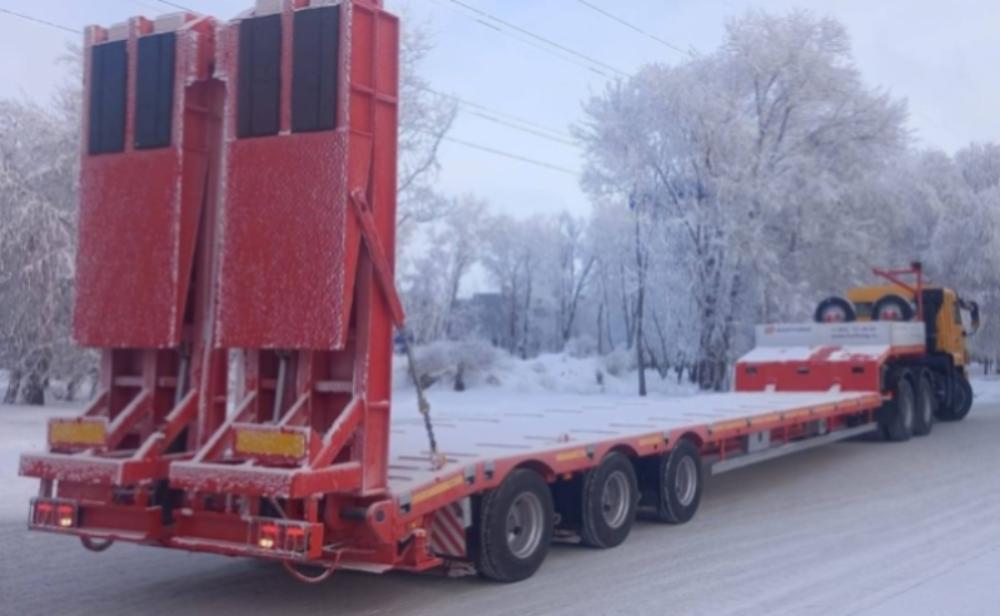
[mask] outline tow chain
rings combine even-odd
[[[431,408],[426,396],[416,368],[416,360],[410,342],[410,334],[408,328],[399,326],[399,331],[403,341],[403,346],[407,357],[408,371],[416,391],[419,411],[423,418],[425,428],[429,443],[430,459],[433,470],[438,470],[446,464],[446,456],[439,453],[431,419]]]

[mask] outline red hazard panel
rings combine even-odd
[[[98,347],[165,347],[178,345],[194,255],[198,223],[207,179],[207,122],[204,116],[201,85],[209,79],[213,24],[190,16],[178,16],[171,22],[157,24],[139,17],[113,29],[90,28],[87,32],[85,110],[75,314],[75,337],[82,345]]]
[[[885,361],[885,356],[850,352],[841,347],[824,346],[816,348],[808,357],[796,360],[792,359],[765,361],[753,361],[741,360],[735,367],[734,390],[739,392],[762,391],[772,388],[776,391],[793,392],[824,391],[836,386],[843,391],[881,391],[881,367]]]
[[[372,138],[348,129],[349,55],[342,32],[348,28],[351,3],[334,6],[287,6],[282,13],[254,13],[229,24],[222,35],[219,65],[229,91],[225,119],[224,193],[222,197],[221,260],[216,342],[220,346],[254,348],[344,349],[352,306],[361,239],[358,221],[349,202],[351,192],[368,190]]]

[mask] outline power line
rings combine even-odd
[[[25,20],[75,34],[82,34],[82,31],[42,19],[31,16],[0,7],[0,12]]]
[[[452,100],[466,107],[484,112],[497,118],[501,118],[536,130],[541,131],[563,140],[572,140],[573,136],[564,131],[546,126],[518,116],[494,109],[480,103],[451,94],[446,93],[426,87],[419,86],[420,89],[429,93]]]
[[[193,13],[198,13],[195,10],[180,4],[175,3],[168,0],[156,0],[160,3],[174,8]]]
[[[445,141],[513,160],[529,164],[577,177],[578,173],[572,169],[530,158],[517,154],[476,143],[452,137],[446,136],[442,138]]]
[[[679,53],[687,55],[691,55],[690,51],[687,51],[647,31],[604,9],[585,0],[576,0],[580,4],[618,23],[661,44],[666,47]]]
[[[161,8],[148,2],[141,0],[131,0],[132,3],[138,6],[140,6],[152,11],[161,11]]]
[[[431,0],[436,4],[453,10],[470,20],[499,34],[503,35],[567,62],[571,63],[583,69],[597,74],[605,78],[610,77],[607,73],[591,64],[562,53],[557,50],[520,35],[513,31],[501,27],[484,19],[472,15],[447,2],[451,0]]]
[[[452,4],[460,7],[508,30],[512,30],[560,51],[580,59],[593,66],[601,67],[623,77],[627,77],[628,73],[600,60],[559,43],[471,5],[459,0],[447,0]]]
[[[499,17],[470,5],[460,0],[448,0],[453,4],[457,5],[508,28],[512,29],[536,40],[593,64],[601,66],[622,76],[628,76],[628,73],[590,56],[580,52],[519,26]]]
[[[548,134],[545,132],[522,126],[482,112],[470,110],[470,114],[494,123],[501,125],[532,135],[558,143],[573,147],[577,147],[576,143],[570,140]]]

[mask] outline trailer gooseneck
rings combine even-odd
[[[522,580],[537,571],[555,534],[607,549],[625,541],[640,506],[664,522],[685,523],[698,509],[704,472],[719,472],[881,428],[908,431],[929,402],[905,363],[926,353],[924,323],[878,322],[762,326],[757,348],[736,365],[736,392],[668,400],[561,397],[436,410],[435,425],[441,457],[431,457],[422,418],[408,408],[391,412],[392,331],[404,318],[394,285],[399,23],[377,0],[259,0],[254,8],[227,24],[185,13],[86,31],[86,86],[75,334],[80,344],[101,349],[100,393],[79,418],[50,421],[48,452],[23,455],[19,472],[42,480],[28,517],[31,529],[78,536],[89,549],[102,550],[115,541],[280,561],[301,580],[316,581],[341,568],[376,572],[474,566],[483,576],[502,581]],[[242,375],[231,392],[226,369],[235,356]]]

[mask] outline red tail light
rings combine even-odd
[[[66,500],[37,498],[33,500],[31,507],[30,524],[35,527],[44,527],[64,529],[72,528],[78,526],[78,506],[75,502]]]
[[[310,550],[310,543],[313,531],[306,525],[301,522],[292,520],[258,520],[253,521],[251,525],[251,544],[255,544],[257,548],[273,553],[294,556],[305,556]]]

